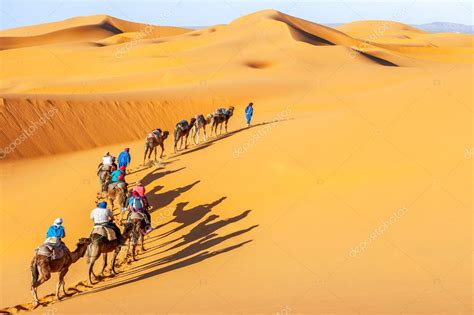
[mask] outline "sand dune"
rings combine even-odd
[[[141,38],[156,38],[181,34],[188,32],[190,30],[182,28],[163,26],[157,26],[131,22],[104,15],[73,18],[64,21],[0,31],[0,50],[55,44],[62,44],[78,42],[90,42],[104,40],[115,35],[119,36],[125,33],[136,37],[140,31]]]
[[[58,304],[52,300],[56,277],[38,290],[44,304],[34,310],[39,313],[211,313],[450,314],[472,314],[472,137],[473,35],[430,34],[396,22],[370,21],[350,23],[334,29],[268,9],[238,19],[231,23],[194,30],[157,27],[145,33],[146,25],[103,16],[84,17],[0,32],[2,67],[0,93],[0,128],[2,156],[0,172],[2,223],[0,249],[0,306],[11,313],[31,309],[29,262],[34,248],[42,241],[45,230],[55,217],[63,216],[67,230],[66,244],[72,248],[77,239],[90,233],[89,211],[94,207],[98,188],[95,169],[105,150],[116,154],[125,147],[131,147],[132,162],[127,179],[132,186],[139,178],[145,183],[153,210],[154,225],[158,227],[146,240],[147,252],[140,253],[138,262],[120,265],[120,274],[93,286],[85,286],[86,264],[84,259],[73,265],[66,279],[69,296]],[[237,109],[229,124],[230,133],[172,155],[172,138],[165,141],[166,155],[160,164],[142,165],[144,134],[156,126],[171,131],[178,120],[233,104]],[[242,110],[249,101],[255,102],[254,128],[246,128]]]
[[[226,26],[219,26],[188,32],[184,29],[159,27],[147,29],[146,25],[129,22],[106,16],[81,17],[65,21],[1,32],[4,47],[23,49],[9,49],[1,52],[4,65],[1,90],[4,97],[2,123],[11,125],[14,106],[20,106],[37,114],[29,117],[33,121],[40,119],[44,106],[32,107],[28,99],[38,94],[45,104],[79,104],[84,97],[91,111],[103,111],[101,104],[109,104],[107,115],[121,117],[121,120],[139,121],[136,127],[121,129],[121,122],[107,120],[103,132],[90,131],[81,121],[90,121],[90,115],[79,106],[57,105],[59,113],[54,128],[91,135],[73,143],[67,133],[51,142],[45,128],[34,136],[33,141],[21,146],[8,158],[37,156],[90,148],[113,142],[138,139],[149,129],[158,124],[170,129],[180,117],[188,118],[195,113],[197,103],[206,113],[217,106],[244,103],[250,98],[261,100],[274,97],[272,92],[267,93],[264,86],[261,93],[244,95],[232,87],[231,81],[252,85],[254,80],[266,85],[285,80],[288,71],[292,71],[293,94],[306,89],[308,84],[306,78],[308,69],[315,69],[319,72],[331,73],[333,66],[343,65],[347,68],[375,67],[373,71],[386,72],[385,66],[410,68],[425,64],[432,59],[439,59],[457,54],[459,62],[467,62],[472,50],[472,36],[428,35],[436,45],[416,47],[400,44],[362,41],[359,37],[369,34],[371,27],[379,28],[382,22],[354,23],[343,26],[336,30],[275,11],[267,10],[240,18]],[[3,147],[15,140],[21,129],[28,125],[31,121],[21,121],[4,129]],[[388,36],[426,33],[395,22]],[[180,109],[170,118],[157,118],[166,109],[167,104]],[[124,98],[154,104],[139,109],[121,100]],[[188,90],[191,96],[175,97],[180,89]],[[191,91],[197,82],[201,91],[197,94]],[[101,99],[86,97],[99,93]],[[81,60],[81,66],[77,67],[76,60]],[[393,70],[388,76],[401,72]],[[139,117],[149,117],[145,122]],[[54,46],[44,46],[53,42]]]

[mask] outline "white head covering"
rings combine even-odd
[[[54,224],[57,225],[61,225],[63,223],[63,219],[61,218],[57,218],[54,220]]]

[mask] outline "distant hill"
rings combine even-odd
[[[414,26],[428,32],[440,33],[443,32],[456,32],[461,33],[474,34],[474,30],[472,25],[467,25],[455,23],[445,22],[435,22],[431,23],[418,25],[412,25]]]
[[[411,26],[418,28],[427,32],[434,33],[444,33],[448,32],[455,33],[459,33],[474,34],[474,28],[472,25],[468,25],[456,23],[446,22],[432,22],[434,23],[420,24],[411,24]],[[324,23],[324,25],[334,28],[342,25],[345,23]]]

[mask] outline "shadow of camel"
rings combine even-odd
[[[208,249],[234,237],[241,235],[250,231],[259,226],[257,225],[250,226],[251,227],[228,234],[224,236],[218,237],[217,234],[211,234],[178,252],[167,257],[146,264],[131,272],[124,272],[124,276],[129,276],[141,271],[145,271],[149,269],[153,269],[143,274],[115,283],[90,291],[84,294],[96,293],[129,284],[165,273],[171,271],[198,263],[215,256],[238,248],[252,241],[251,239],[216,251],[208,251]],[[161,266],[169,263],[173,263],[167,266],[159,268]]]
[[[219,229],[228,225],[229,224],[239,221],[245,218],[252,210],[246,210],[241,214],[234,217],[222,220],[212,223],[210,223],[214,221],[220,217],[217,215],[211,215],[192,229],[189,233],[167,243],[174,243],[182,239],[182,241],[175,245],[164,251],[165,252],[181,247],[189,243],[191,243],[197,240],[213,233]]]
[[[177,242],[182,239],[181,242],[165,250],[158,252],[158,254],[164,253],[174,249],[178,248],[214,233],[219,229],[228,225],[229,224],[239,221],[245,218],[252,210],[246,210],[241,214],[234,217],[222,220],[209,224],[211,222],[216,220],[220,216],[212,214],[203,221],[196,226],[187,234],[161,244],[153,246],[146,251],[149,253]],[[151,239],[147,239],[153,242],[164,237],[164,236],[159,235]],[[146,258],[156,255],[152,254],[141,257]],[[167,233],[165,234],[169,235],[172,233]],[[179,228],[182,229],[181,225]]]
[[[250,126],[251,127],[245,127],[223,134],[216,136],[213,138],[191,148],[180,151],[179,151],[173,155],[175,156],[185,155],[187,154],[202,150],[210,146],[216,142],[246,130],[250,130],[254,128],[270,124],[293,119],[294,118],[289,118],[287,119],[283,119],[266,122],[264,122]]]
[[[209,216],[194,227],[186,234],[174,240],[167,243],[167,244],[175,242],[182,239],[182,242],[175,245],[173,247],[166,250],[154,253],[150,253],[162,247],[163,247],[162,243],[146,250],[146,255],[141,254],[140,259],[148,259],[153,257],[187,245],[184,249],[180,250],[175,253],[160,259],[151,261],[140,266],[135,267],[129,270],[124,273],[127,277],[131,276],[163,264],[166,264],[180,259],[189,257],[193,255],[206,250],[230,238],[240,235],[249,231],[258,226],[258,225],[251,226],[250,228],[231,233],[225,236],[219,236],[216,232],[217,230],[242,220],[246,218],[251,211],[252,210],[247,210],[236,216],[214,222],[219,216],[213,214]],[[213,203],[214,204],[224,198],[222,198]]]
[[[179,223],[179,226],[171,230],[161,234],[148,239],[148,240],[159,239],[163,238],[177,232],[182,229],[199,221],[215,207],[228,197],[221,197],[213,202],[206,204],[199,205],[188,210],[184,210],[186,206],[190,202],[181,202],[176,205],[176,208],[173,213],[174,219],[167,222],[157,227],[157,229],[172,223]]]
[[[178,197],[183,193],[188,191],[194,187],[194,186],[200,182],[200,180],[195,181],[195,182],[185,186],[176,188],[163,193],[156,193],[157,191],[162,189],[164,186],[155,186],[150,192],[146,194],[149,204],[154,208],[149,211],[152,213],[158,209],[164,207],[168,206],[170,204]]]
[[[143,185],[147,185],[151,183],[156,180],[168,175],[178,172],[186,168],[182,167],[174,170],[160,171],[165,168],[161,167],[160,167],[145,175],[141,180],[141,181]]]

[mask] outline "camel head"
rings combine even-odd
[[[86,251],[88,246],[91,242],[90,238],[80,238],[77,243],[76,245],[77,247],[76,252],[79,252],[81,258],[82,257],[83,257]]]
[[[233,115],[233,112],[235,108],[234,106],[230,106],[228,110],[229,114],[228,113],[229,117]]]
[[[196,121],[196,118],[194,117],[190,119],[189,126],[190,128],[193,127]]]
[[[162,135],[162,140],[164,140],[169,136],[169,132],[168,131],[164,131]]]

